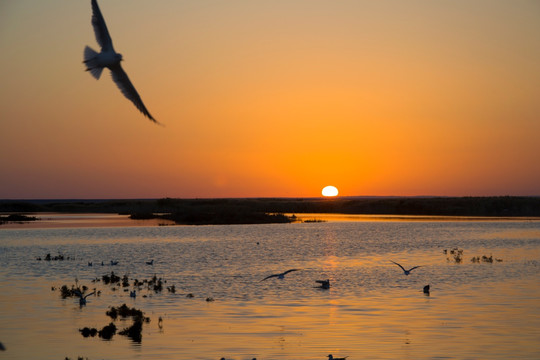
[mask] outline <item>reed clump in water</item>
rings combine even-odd
[[[102,277],[103,283],[107,285],[110,284],[112,285],[113,284],[119,283],[121,279],[119,276],[115,275],[113,271],[111,271],[110,275],[108,274],[103,275]]]
[[[447,261],[452,261],[452,260],[456,263],[463,263],[463,258],[464,250],[456,247],[450,250],[444,249],[443,252],[447,257]],[[481,256],[474,256],[471,258],[471,262],[476,263],[485,263],[502,262],[503,260],[499,258],[494,258],[493,255],[488,256],[485,255]],[[451,257],[448,256],[449,253]]]
[[[116,334],[117,328],[113,322],[110,323],[102,328],[102,330],[98,331],[98,336],[106,340],[111,340],[114,335]]]
[[[126,328],[119,332],[120,335],[128,336],[131,339],[136,342],[141,342],[142,338],[142,331],[143,323],[147,323],[150,322],[150,318],[144,316],[144,314],[141,310],[133,308],[129,308],[125,303],[117,308],[113,307],[105,314],[109,316],[115,321],[119,316],[123,318],[132,317],[133,321],[132,325]]]
[[[49,254],[48,252],[45,257],[42,259],[41,257],[37,257],[36,260],[41,261],[41,260],[50,261],[58,261],[71,260],[75,260],[75,259],[69,256],[59,253],[59,254],[55,256],[51,256],[50,252]]]
[[[79,297],[84,296],[86,292],[89,288],[85,285],[79,285],[78,280],[79,279],[75,279],[75,284],[71,284],[71,288],[64,284],[59,289],[61,298],[64,299],[72,297]],[[57,290],[57,288],[53,286],[51,288],[52,292],[53,291]],[[98,295],[102,292],[100,291],[99,291],[95,293]],[[96,287],[92,290],[96,291]]]
[[[94,337],[96,336],[98,332],[96,328],[92,328],[84,327],[83,329],[79,329],[83,337]]]
[[[443,252],[446,256],[447,255],[447,261],[452,261],[452,259],[455,263],[462,263],[464,250],[456,247],[450,250],[444,249]],[[451,255],[451,259],[448,255],[449,254]]]
[[[149,318],[139,317],[138,316],[134,318],[134,322],[133,323],[130,327],[126,328],[120,332],[118,333],[121,335],[127,336],[128,337],[134,341],[140,343],[142,340],[142,330],[143,322],[147,318],[149,322]]]
[[[145,287],[149,291],[153,291],[156,293],[162,292],[164,285],[167,281],[154,275],[151,279],[145,279],[141,281],[137,279],[130,279],[134,281],[132,284],[133,288],[140,291]],[[117,285],[126,288],[130,286],[130,280],[127,273],[121,277],[111,272],[110,274],[106,274],[102,276],[101,280],[97,278],[91,281],[98,282],[102,280],[105,285],[109,285],[114,286]],[[117,290],[113,286],[112,290]],[[169,291],[174,292],[170,288]],[[127,291],[126,289],[123,291]]]
[[[504,259],[497,258],[493,258],[493,256],[491,254],[489,257],[485,255],[481,256],[483,257],[478,256],[471,258],[471,262],[476,263],[482,263],[480,262],[489,263],[498,262],[502,262],[503,260]]]
[[[135,342],[141,342],[142,338],[142,331],[143,323],[150,323],[150,317],[145,317],[143,312],[141,310],[134,308],[130,308],[125,304],[118,307],[111,307],[106,313],[114,322],[120,317],[121,318],[133,317],[133,324],[117,333],[121,335],[127,336]],[[97,335],[106,340],[111,340],[114,335],[116,334],[118,329],[113,321],[108,324],[99,331],[95,328],[84,327],[83,329],[79,329],[83,337],[93,337]]]
[[[140,310],[134,308],[130,308],[125,304],[122,305],[118,307],[111,307],[111,309],[106,312],[106,315],[110,317],[114,320],[116,320],[119,316],[123,318],[130,317],[128,316],[136,317],[140,317],[145,319],[149,319],[148,318],[144,318],[144,313]]]

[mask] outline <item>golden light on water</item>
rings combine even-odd
[[[322,189],[322,195],[326,197],[333,197],[338,195],[338,189],[334,186],[327,186]]]

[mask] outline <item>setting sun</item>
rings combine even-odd
[[[338,196],[338,190],[336,187],[332,186],[327,186],[322,189],[322,195],[328,197]]]

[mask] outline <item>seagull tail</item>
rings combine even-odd
[[[103,70],[103,67],[100,67],[98,63],[96,58],[98,54],[97,52],[88,46],[86,46],[84,50],[84,62],[87,68],[86,71],[89,71],[94,78],[99,79]]]

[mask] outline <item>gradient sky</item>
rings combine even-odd
[[[124,56],[123,66],[152,115],[166,126],[160,127],[147,120],[119,91],[106,70],[98,82],[83,70],[82,56],[85,45],[98,49],[91,24],[91,0],[1,0],[0,13],[0,199],[63,198],[256,197],[317,197],[325,185],[335,185],[344,196],[369,195],[390,196],[440,195],[445,196],[540,195],[540,2],[533,0],[361,1],[297,0],[257,1],[99,0],[116,50]]]

